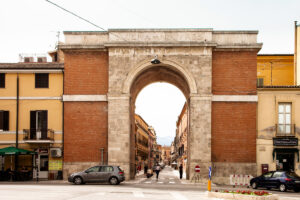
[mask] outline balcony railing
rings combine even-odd
[[[276,136],[295,136],[295,126],[296,128],[295,124],[276,124]]]
[[[53,141],[54,139],[54,130],[50,129],[40,129],[42,130],[36,129],[24,129],[23,132],[23,140],[26,141],[30,140],[33,141],[46,141],[48,140]]]

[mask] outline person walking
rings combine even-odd
[[[161,168],[159,164],[157,164],[155,168],[156,175],[156,179],[158,179],[158,178]]]
[[[183,172],[183,168],[182,164],[180,164],[179,169],[180,179],[182,179]]]

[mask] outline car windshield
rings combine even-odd
[[[292,177],[300,178],[295,172],[288,172],[286,173],[287,177],[294,178]]]

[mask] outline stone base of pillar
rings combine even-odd
[[[257,172],[257,167],[256,163],[228,163],[214,162],[212,165],[212,182],[216,184],[224,184],[229,185],[230,183],[230,175],[234,175],[232,174],[239,175],[251,175],[254,177],[256,176]]]

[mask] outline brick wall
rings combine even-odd
[[[101,156],[100,153],[100,148],[105,148],[105,152],[107,152],[107,129],[108,131],[107,123],[107,102],[66,102],[64,108],[64,162],[89,162],[87,161],[95,162],[100,161]]]
[[[257,103],[241,102],[212,102],[212,162],[256,162],[256,109]],[[257,51],[243,51],[239,52],[233,51],[223,51],[213,53],[212,68],[212,91],[214,95],[256,95],[256,89],[257,63],[256,61]]]
[[[107,94],[108,88],[108,52],[92,51],[91,52],[87,51],[79,52],[81,51],[68,51],[64,53],[65,65],[64,63],[65,68],[64,81],[64,94]]]
[[[256,88],[257,66],[257,51],[243,51],[239,52],[233,51],[217,51],[213,52],[212,61],[212,93],[220,95],[247,95],[256,94]]]
[[[107,102],[64,102],[64,162],[97,162],[101,161],[101,157],[100,148],[104,148],[104,162],[107,158],[107,145],[108,123],[108,106]],[[108,56],[107,52],[95,51],[66,51],[64,54],[65,69],[64,78],[64,94],[71,95],[106,95],[108,90]]]
[[[213,102],[212,105],[212,162],[256,162],[256,103],[218,102]]]

